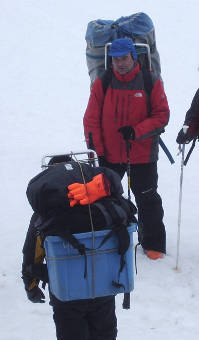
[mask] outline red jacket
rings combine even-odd
[[[94,148],[98,156],[105,156],[108,162],[113,163],[127,163],[126,150],[126,144],[118,130],[121,126],[131,125],[135,131],[135,141],[131,141],[130,160],[131,164],[136,163],[146,163],[158,160],[158,144],[159,134],[164,131],[164,126],[168,123],[169,117],[169,109],[166,96],[160,79],[154,79],[154,76],[152,75],[153,86],[150,97],[150,115],[147,109],[147,95],[144,89],[144,84],[143,75],[138,63],[137,66],[130,72],[124,75],[118,73],[114,70],[110,83],[105,95],[104,95],[102,82],[101,78],[97,78],[93,85],[88,104],[83,120],[87,145],[90,148]]]

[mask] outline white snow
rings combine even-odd
[[[166,1],[142,0],[119,2],[111,0],[72,2],[61,0],[57,1],[49,0],[0,0],[0,7],[0,145],[1,174],[0,199],[1,210],[0,235],[0,299],[1,303],[0,316],[1,339],[6,340],[46,339],[51,340],[56,339],[51,307],[47,303],[36,305],[27,300],[21,277],[22,247],[32,212],[25,195],[28,180],[40,171],[41,159],[45,154],[58,153],[86,149],[82,125],[82,120],[89,96],[89,80],[85,58],[85,33],[88,22],[97,18],[112,19],[142,11],[150,15],[155,24],[158,49],[161,57],[162,75],[171,111],[171,118],[163,138],[177,162],[171,166],[162,150],[160,150],[159,171],[159,191],[162,196],[165,213],[164,221],[167,229],[167,255],[163,260],[151,261],[139,249],[137,254],[138,274],[135,278],[135,289],[131,295],[132,307],[130,311],[121,310],[122,296],[117,296],[118,339],[153,340],[181,340],[196,339],[199,331],[199,280],[198,265],[199,261],[198,246],[199,235],[197,202],[199,198],[198,171],[199,152],[197,144],[188,164],[184,169],[182,216],[180,246],[179,271],[175,270],[176,256],[179,188],[181,155],[177,157],[176,135],[183,123],[183,119],[198,86],[198,22],[199,4],[197,0]],[[125,191],[128,184],[123,179]]]

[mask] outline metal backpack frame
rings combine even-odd
[[[93,167],[99,166],[98,165],[98,159],[96,154],[94,150],[89,149],[85,151],[79,151],[75,152],[71,151],[63,154],[49,154],[42,157],[41,164],[41,168],[44,169],[49,167],[48,163],[53,157],[66,156],[70,157],[71,159],[72,160],[77,161],[81,163],[86,163]],[[83,156],[81,155],[85,155],[85,157],[79,159],[78,160],[76,156]]]

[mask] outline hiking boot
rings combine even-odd
[[[152,250],[146,250],[145,252],[148,258],[152,259],[150,260],[155,260],[163,258],[164,254],[160,252]]]

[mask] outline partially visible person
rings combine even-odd
[[[112,193],[115,198],[123,193],[120,177],[110,169],[100,167],[92,168],[86,164],[82,164],[82,170],[85,174],[86,184],[86,190],[82,180],[80,184],[77,180],[82,178],[78,163],[61,156],[56,156],[49,161],[49,169],[34,178],[29,184],[27,194],[30,203],[34,211],[28,230],[23,248],[22,278],[24,282],[25,289],[28,299],[34,303],[45,303],[45,294],[39,286],[40,281],[43,282],[42,288],[48,281],[48,273],[46,264],[43,263],[45,255],[43,245],[43,237],[50,235],[56,235],[65,238],[68,232],[72,234],[86,232],[90,231],[90,216],[88,210],[88,202],[92,203],[101,198],[109,198]],[[93,299],[87,299],[63,302],[56,298],[52,293],[49,286],[50,304],[53,309],[53,318],[55,323],[57,340],[115,340],[117,335],[117,320],[115,312],[115,296],[98,297]],[[108,228],[105,217],[97,206],[90,204],[94,230],[99,230]],[[127,230],[124,226],[117,228],[119,243],[118,252],[125,253],[129,246],[129,236]],[[53,170],[57,175],[56,180],[49,183],[50,187],[48,190],[47,181],[43,177],[47,174],[52,177]],[[63,170],[66,174],[62,180],[60,176]],[[38,184],[37,180],[42,181],[43,185]]]
[[[144,74],[137,60],[137,55],[132,39],[122,38],[113,41],[111,45],[109,55],[112,59],[112,72],[106,92],[104,94],[104,80],[106,76],[106,72],[101,78],[97,78],[93,84],[89,100],[83,121],[86,140],[88,148],[94,149],[97,153],[100,165],[114,170],[123,178],[127,168],[127,143],[130,143],[129,157],[130,165],[130,185],[135,198],[138,209],[139,231],[139,240],[147,256],[151,259],[155,260],[163,257],[166,252],[166,234],[163,219],[164,214],[161,197],[157,192],[158,180],[157,162],[158,158],[159,142],[159,135],[164,132],[164,128],[167,124],[169,119],[169,109],[166,96],[161,79],[156,77],[151,71],[152,88],[150,95],[145,91],[145,83]]]
[[[187,144],[195,138],[197,138],[199,135],[199,89],[198,89],[195,94],[190,107],[186,114],[184,123],[183,125],[188,127],[182,128],[181,129],[178,134],[176,141],[179,144]]]

